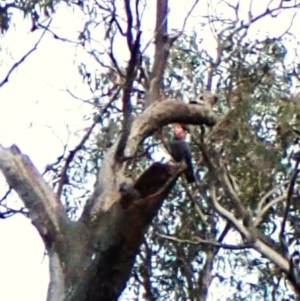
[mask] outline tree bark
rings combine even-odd
[[[23,201],[29,212],[29,216],[43,239],[50,259],[50,281],[47,301],[104,301],[117,300],[126,285],[136,255],[146,230],[182,171],[182,167],[169,164],[155,163],[145,170],[132,185],[138,193],[139,198],[132,200],[124,207],[121,201],[120,184],[127,180],[124,174],[128,160],[120,161],[116,160],[115,153],[118,141],[110,148],[103,161],[95,186],[95,191],[87,203],[80,219],[76,222],[70,221],[60,201],[36,169],[28,157],[22,154],[16,146],[8,148],[0,147],[0,168],[11,188],[15,190]],[[187,104],[174,100],[166,100],[151,105],[134,121],[127,142],[124,153],[126,157],[134,157],[138,145],[146,138],[165,125],[176,122],[192,124],[205,124],[211,127],[218,120],[209,107],[192,104]]]

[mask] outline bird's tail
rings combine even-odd
[[[194,171],[188,168],[184,173],[187,181],[189,183],[194,183],[195,181],[195,177],[193,172]]]

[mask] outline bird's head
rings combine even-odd
[[[181,124],[174,124],[173,128],[174,136],[179,139],[184,139],[186,134],[184,129],[183,128]]]

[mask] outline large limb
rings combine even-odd
[[[127,161],[117,162],[115,156],[117,142],[107,153],[103,161],[96,183],[95,192],[90,201],[90,205],[85,208],[81,221],[93,230],[94,240],[93,245],[97,246],[95,253],[98,261],[97,272],[93,277],[94,287],[98,287],[98,291],[89,291],[90,296],[98,294],[101,300],[116,300],[123,288],[128,278],[137,252],[146,230],[178,178],[183,171],[182,167],[159,163],[155,163],[145,170],[135,182],[129,183],[124,175]],[[170,123],[177,122],[185,124],[200,124],[213,125],[217,119],[211,110],[204,106],[187,104],[174,100],[166,100],[149,106],[133,123],[125,149],[125,156],[129,158],[134,156],[138,146],[142,141],[161,127]],[[132,201],[125,192],[133,188]]]
[[[36,169],[28,157],[23,155],[17,147],[14,145],[9,148],[0,147],[0,168],[10,187],[14,189],[23,201],[29,212],[29,216],[43,238],[53,239],[57,234],[62,232],[67,223],[67,217],[65,211],[58,198]]]
[[[29,213],[29,217],[43,239],[50,259],[50,271],[51,277],[49,287],[49,293],[48,300],[70,300],[64,297],[68,287],[74,286],[75,283],[83,283],[81,279],[89,279],[82,274],[89,273],[91,265],[91,256],[89,246],[89,234],[85,226],[81,223],[75,223],[70,221],[58,197],[45,181],[27,156],[23,155],[17,147],[14,145],[9,148],[0,147],[0,168],[10,187],[15,190],[24,203]],[[74,290],[75,295],[78,290]]]
[[[154,102],[160,100],[160,95],[161,83],[163,82],[163,78],[166,65],[169,54],[170,42],[168,36],[168,0],[157,0],[156,5],[156,15],[155,38],[155,45],[154,62],[152,67],[150,81],[149,85],[149,89],[146,93],[145,98],[145,105],[148,106]]]
[[[92,203],[91,210],[86,209],[80,221],[74,222],[69,221],[62,205],[57,197],[47,184],[28,158],[22,154],[17,147],[6,148],[0,147],[0,168],[5,176],[10,187],[16,191],[24,202],[30,213],[30,217],[46,243],[47,250],[49,254],[51,275],[48,300],[83,300],[80,296],[86,295],[87,291],[89,296],[102,296],[102,300],[112,300],[120,295],[129,276],[132,265],[144,234],[152,219],[156,214],[182,170],[176,166],[157,163],[149,167],[133,185],[138,192],[141,198],[130,203],[128,208],[123,208],[120,203],[120,185],[124,180],[124,173],[126,162],[116,163],[115,156],[117,142],[107,153],[100,170],[96,184],[94,195],[91,199]],[[206,106],[187,104],[174,100],[166,100],[150,106],[134,121],[125,148],[125,154],[128,158],[134,155],[139,144],[161,127],[170,123],[199,124],[214,125],[217,119],[213,112]],[[71,286],[73,291],[67,291]]]
[[[134,121],[127,142],[124,153],[126,157],[133,157],[140,143],[145,139],[164,126],[171,123],[175,123],[199,125],[203,124],[208,126],[212,126],[216,124],[217,118],[209,106],[204,106],[196,104],[186,104],[180,101],[167,99],[163,101],[155,103],[150,106],[139,116]],[[126,161],[121,164],[116,164],[115,160],[116,144],[107,153],[103,161],[97,180],[93,197],[90,201],[90,208],[92,208],[92,215],[98,214],[102,211],[106,211],[112,204],[118,201],[119,196],[119,186],[126,180],[124,177],[124,172],[126,165]],[[86,211],[85,214],[91,214]]]
[[[225,220],[229,221],[231,225],[249,241],[254,249],[267,258],[286,273],[289,274],[289,262],[281,255],[266,244],[258,237],[252,232],[256,229],[245,227],[241,221],[234,217],[234,215],[227,210],[217,201],[216,190],[215,185],[211,184],[210,194],[211,192],[212,203],[214,208]]]

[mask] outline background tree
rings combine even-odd
[[[255,13],[255,3],[247,3],[246,15],[240,2],[210,3],[205,26],[196,24],[192,35],[184,33],[186,23],[198,1],[193,4],[184,21],[182,31],[171,35],[168,32],[168,0],[158,0],[154,38],[150,41],[143,35],[147,5],[142,1],[105,1],[99,2],[85,1],[75,4],[77,10],[81,10],[89,17],[75,44],[88,52],[91,62],[82,62],[77,69],[95,97],[88,101],[94,109],[94,115],[84,117],[91,119],[91,125],[78,145],[71,151],[62,155],[57,162],[48,165],[44,175],[49,184],[38,173],[28,157],[24,156],[16,146],[1,148],[0,167],[11,189],[16,191],[25,204],[24,214],[28,214],[44,241],[50,261],[50,283],[47,300],[117,300],[127,284],[127,291],[150,300],[203,300],[218,297],[215,289],[230,288],[228,298],[237,300],[268,299],[272,300],[297,299],[300,289],[298,278],[298,205],[297,180],[299,157],[296,150],[298,121],[298,98],[291,92],[299,79],[297,44],[293,49],[293,24],[299,4],[282,1],[271,3],[260,13]],[[155,154],[160,149],[161,137],[168,137],[170,130],[168,124],[177,122],[186,124],[190,133],[197,180],[196,185],[188,185],[183,181],[176,182],[184,167],[164,161],[153,163]],[[32,31],[42,30],[42,36],[49,34],[60,40],[49,20],[60,4],[42,3],[26,8],[24,3],[17,6],[32,18]],[[257,34],[254,27],[264,19],[286,17],[287,10],[291,21],[282,27],[282,32],[276,36]],[[207,102],[208,93],[199,98],[200,90],[218,91],[219,103],[212,108]],[[203,36],[208,29],[211,33],[216,51],[205,48]],[[98,174],[93,193],[87,189],[89,179]],[[252,273],[257,279],[249,284],[242,273]],[[125,57],[116,50],[119,44],[127,47]],[[3,14],[16,7],[15,3],[3,7]],[[5,217],[15,212],[7,208],[1,215]],[[147,50],[153,41],[154,45],[153,57]],[[8,82],[13,67],[1,84]],[[1,27],[6,31],[9,24],[6,20]],[[99,43],[99,35],[105,38]]]

